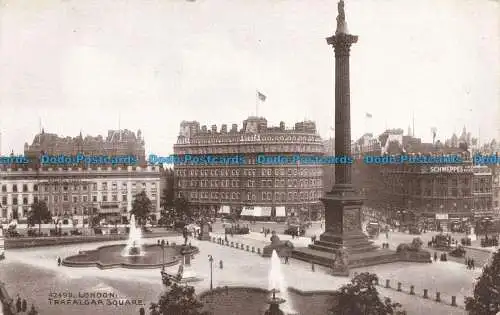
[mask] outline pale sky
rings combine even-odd
[[[316,121],[320,134],[325,138],[330,136],[330,127],[334,125],[334,54],[324,39],[333,34],[336,25],[337,3],[333,0],[176,0],[0,0],[0,129],[2,133],[2,153],[15,152],[22,153],[24,142],[31,143],[39,128],[39,116],[46,131],[66,136],[107,134],[107,129],[117,129],[120,116],[121,127],[133,130],[142,129],[147,153],[170,154],[182,120],[196,120],[205,125],[241,123],[247,116],[255,114],[255,90],[259,90],[268,97],[258,110],[274,126],[282,119],[289,126],[304,118]],[[415,114],[415,135],[431,142],[431,127],[438,127],[438,138],[448,138],[455,130],[458,134],[465,124],[474,135],[480,132],[482,141],[499,136],[500,118],[500,47],[499,2],[489,0],[346,0],[346,14],[350,32],[359,36],[359,41],[351,49],[351,95],[353,140],[370,130],[378,135],[386,126],[407,129]],[[374,116],[368,123],[365,117],[367,112]]]

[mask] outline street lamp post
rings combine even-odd
[[[209,260],[210,264],[210,290],[213,290],[213,260],[214,260],[212,256],[213,255],[208,255]]]
[[[165,244],[160,245],[162,246],[162,257],[163,261],[162,266],[162,270],[165,270]]]

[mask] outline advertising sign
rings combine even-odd
[[[436,219],[439,220],[448,220],[448,214],[446,213],[444,214],[440,213],[442,214],[437,213],[436,215]]]

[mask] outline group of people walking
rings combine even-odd
[[[472,270],[470,269],[474,270],[475,268],[475,263],[474,259],[468,257],[466,258],[465,259],[465,265],[467,265],[467,269]]]
[[[27,303],[26,299],[21,299],[21,298],[18,294],[17,297],[17,301],[16,299],[15,309],[17,313],[25,312],[27,315],[37,315],[38,313],[35,308],[33,304],[32,303],[31,308],[28,313],[27,304]]]
[[[447,261],[447,254],[445,253],[441,253],[439,259],[440,257],[440,261]],[[438,256],[437,252],[434,252],[434,261],[437,261],[438,260]]]

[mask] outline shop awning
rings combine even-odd
[[[243,216],[263,217],[267,217],[271,216],[271,207],[254,207],[252,208],[248,207],[244,207],[240,215]]]
[[[230,211],[230,206],[229,206],[224,205],[220,207],[219,212],[220,213],[224,214],[228,214],[232,211]]]
[[[286,211],[284,206],[279,206],[281,207],[276,207],[276,217],[286,217]]]
[[[240,215],[243,216],[254,216],[254,214],[255,212],[253,208],[248,207],[244,207]]]
[[[261,217],[267,217],[271,216],[271,212],[272,208],[270,207],[261,207],[260,214]]]

